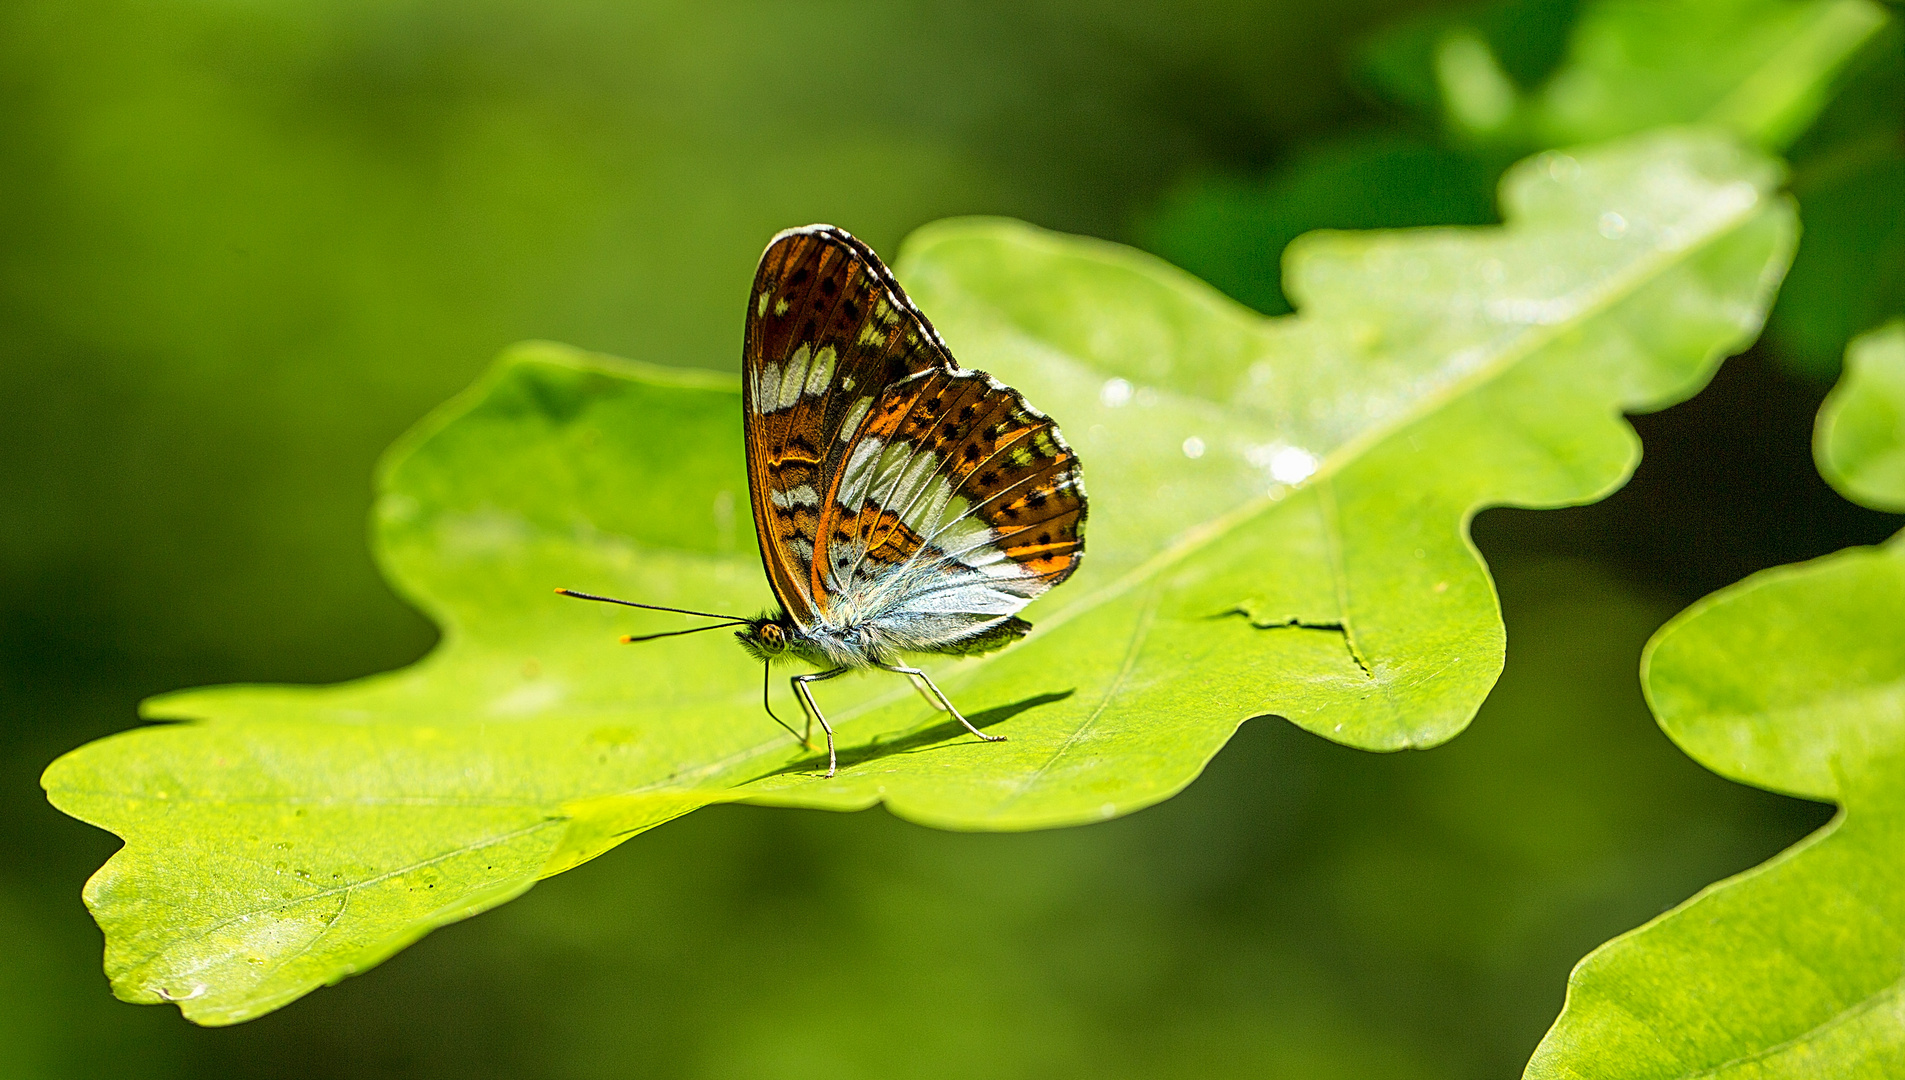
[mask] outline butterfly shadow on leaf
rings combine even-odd
[[[841,746],[838,752],[839,767],[843,769],[892,755],[928,752],[959,744],[963,742],[980,745],[956,720],[948,718],[929,726],[888,736],[876,735],[871,742],[852,746]],[[1075,690],[1041,694],[968,715],[974,726],[984,730],[1033,708],[1070,698]],[[805,757],[768,772],[758,779],[776,775],[825,771],[825,752]]]

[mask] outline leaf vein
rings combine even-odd
[[[339,894],[347,894],[398,876],[441,863],[465,854],[506,843],[554,825],[567,824],[565,818],[546,818],[527,827],[458,847],[427,859],[395,868],[363,880],[335,886],[275,903],[237,912],[218,922],[195,932],[188,940],[197,940],[250,917]],[[145,965],[168,950],[162,948],[142,958],[136,967]]]

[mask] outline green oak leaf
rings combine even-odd
[[[1882,510],[1905,513],[1905,413],[1905,320],[1896,320],[1885,327],[1854,340],[1847,350],[1845,373],[1820,410],[1814,445],[1821,473],[1838,491],[1855,501]]]
[[[196,721],[144,728],[87,745],[52,764],[43,780],[55,805],[128,840],[87,887],[117,994],[132,1001],[174,1000],[199,1023],[236,1023],[375,962],[431,928],[490,905],[693,807],[727,799],[844,810],[876,805],[941,828],[1024,829],[1097,821],[1165,799],[1191,781],[1245,718],[1276,714],[1336,740],[1377,750],[1436,745],[1465,726],[1500,672],[1504,637],[1490,578],[1466,535],[1466,521],[1485,504],[1555,506],[1599,499],[1625,480],[1639,450],[1619,412],[1680,400],[1756,332],[1793,248],[1795,222],[1775,164],[1714,132],[1684,130],[1528,161],[1503,181],[1504,227],[1308,235],[1288,255],[1297,316],[1265,320],[1170,266],[1126,248],[996,220],[951,221],[923,229],[908,243],[898,273],[967,365],[995,372],[1057,418],[1080,454],[1093,503],[1087,556],[1075,577],[1027,611],[1037,631],[1003,653],[932,666],[946,692],[1005,743],[980,743],[881,672],[817,687],[841,738],[840,776],[761,715],[761,672],[723,632],[622,647],[615,635],[687,628],[695,620],[556,598],[558,585],[708,611],[751,612],[770,602],[752,541],[733,382],[541,346],[522,347],[392,449],[383,468],[373,539],[391,582],[444,629],[439,649],[412,667],[334,687],[223,687],[168,694],[146,703],[148,717]]]
[[[1686,753],[1721,775],[1748,784],[1841,805],[1828,826],[1768,862],[1708,888],[1677,909],[1589,954],[1570,977],[1567,1004],[1526,1071],[1536,1078],[1881,1078],[1905,1075],[1905,793],[1905,533],[1876,548],[1858,548],[1760,573],[1692,605],[1655,634],[1642,659],[1646,694],[1663,729]],[[1905,496],[1905,473],[1895,467],[1905,449],[1905,326],[1895,325],[1853,344],[1844,379],[1822,411],[1817,444],[1821,469],[1844,492],[1897,508]]]

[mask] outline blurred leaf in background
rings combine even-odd
[[[1355,71],[1368,92],[1431,128],[1405,137],[1388,132],[1325,139],[1298,149],[1259,181],[1189,177],[1136,225],[1141,242],[1265,313],[1286,309],[1276,285],[1276,254],[1293,236],[1312,228],[1464,224],[1488,220],[1485,195],[1502,166],[1531,150],[1606,138],[1665,123],[1715,123],[1776,150],[1790,145],[1806,237],[1771,321],[1775,355],[1791,372],[1830,381],[1847,340],[1905,307],[1905,136],[1905,30],[1874,0],[1509,0],[1432,12],[1386,27],[1360,48]]]
[[[1794,266],[1770,320],[1768,332],[1782,364],[1814,381],[1830,383],[1850,340],[1905,312],[1905,103],[1905,21],[1896,16],[1855,62],[1842,90],[1813,127],[1791,148],[1793,192],[1801,205],[1806,230]]]
[[[1300,154],[1286,167],[1257,182],[1226,174],[1201,178],[1172,188],[1141,227],[1151,250],[1191,269],[1236,299],[1269,316],[1293,310],[1282,290],[1277,257],[1295,237],[1319,228],[1358,229],[1444,225],[1479,225],[1495,222],[1494,187],[1496,171],[1472,155],[1400,133],[1382,131],[1325,142]]]
[[[1525,149],[1604,140],[1659,125],[1699,123],[1720,126],[1770,149],[1784,148],[1809,127],[1842,85],[1837,73],[1889,23],[1884,6],[1872,0],[1499,0],[1465,9],[1433,12],[1380,31],[1363,47],[1359,69],[1372,90],[1404,107],[1435,118],[1446,133],[1463,141]]]

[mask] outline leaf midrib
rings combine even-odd
[[[235,923],[257,915],[342,894],[347,898],[352,893],[471,852],[497,846],[555,825],[566,826],[567,818],[549,816],[522,828],[456,847],[410,864],[394,868],[361,880],[333,886],[275,903],[236,912],[217,922],[192,932],[190,937],[182,938],[142,956],[134,963],[127,966],[123,977],[131,977],[174,949],[193,941],[198,941]],[[186,970],[195,972],[207,965]]]

